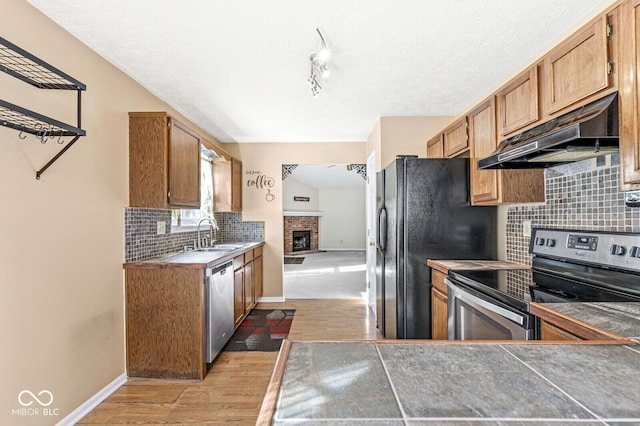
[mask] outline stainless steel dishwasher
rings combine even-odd
[[[206,319],[207,323],[206,332],[206,362],[211,363],[234,333],[234,281],[232,263],[228,262],[220,266],[211,267],[206,269],[206,286],[207,300]]]

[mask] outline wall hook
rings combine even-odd
[[[23,131],[21,131],[18,136],[19,138],[23,140],[26,139],[27,136],[22,134],[25,132]]]

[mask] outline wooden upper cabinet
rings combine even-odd
[[[640,102],[640,0],[627,0],[621,4],[620,17],[620,62],[619,85],[620,125],[620,151],[622,190],[638,189],[630,185],[640,185]]]
[[[467,121],[465,116],[457,120],[445,129],[443,135],[444,157],[454,157],[468,150],[469,144],[467,130]]]
[[[192,207],[199,208],[201,204],[200,172],[201,156],[200,152],[201,140],[198,134],[194,132],[176,120],[169,118],[169,201],[170,206]]]
[[[214,212],[242,212],[242,162],[234,158],[228,160],[222,158],[213,160]]]
[[[545,100],[545,113],[550,115],[609,87],[610,83],[610,74],[613,70],[613,65],[609,66],[608,43],[608,33],[613,30],[608,29],[607,16],[602,16],[568,39],[550,52],[543,60],[543,72]]]
[[[499,132],[502,137],[521,129],[529,124],[536,122],[540,117],[539,113],[538,90],[538,67],[534,65],[528,70],[516,77],[497,93],[499,109]]]
[[[489,156],[496,149],[498,142],[496,134],[496,112],[494,96],[481,104],[468,115],[470,153],[471,201],[473,205],[491,205],[515,203],[540,202],[544,201],[544,171],[540,169],[526,170],[479,170],[477,166],[478,160]]]
[[[471,200],[472,204],[492,203],[500,200],[499,191],[499,170],[479,170],[477,166],[478,160],[487,157],[493,153],[497,146],[497,141],[495,119],[496,115],[494,98],[492,97],[468,114],[470,146],[470,166]]]
[[[438,135],[431,139],[427,143],[427,158],[444,158],[444,142],[442,133]]]
[[[131,112],[129,116],[129,194],[131,207],[165,208],[200,208],[200,149],[201,137],[196,133],[163,112]]]

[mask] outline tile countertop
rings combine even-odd
[[[591,425],[640,423],[640,348],[634,345],[549,344],[533,343],[447,343],[382,341],[377,342],[295,342],[285,341],[257,424],[326,424],[339,425],[362,424],[409,425],[428,424],[513,425],[570,424]],[[279,370],[282,375],[279,383],[274,378]]]
[[[541,306],[548,308],[565,316],[570,320],[574,319],[627,338],[629,338],[640,342],[640,302],[582,302],[580,303],[542,303]]]
[[[353,424],[400,425],[549,425],[623,425],[640,423],[640,345],[611,341],[604,343],[486,342],[378,341],[360,342],[292,342],[287,340],[283,345],[257,424],[316,424],[349,425]],[[558,315],[586,323],[625,337],[638,339],[640,332],[640,303],[548,303],[541,305]],[[449,269],[490,269],[513,268],[515,264],[501,261],[433,261],[431,266],[446,274]]]
[[[224,251],[203,251],[195,250],[170,253],[160,256],[144,260],[124,263],[123,269],[144,269],[167,268],[193,268],[198,269],[215,265],[228,261],[241,254],[248,251],[264,245],[264,242],[226,242],[219,245],[241,245],[241,247]]]
[[[439,260],[427,259],[427,265],[445,274],[447,274],[450,269],[457,270],[483,270],[490,269],[488,270],[499,269],[529,269],[529,266],[513,262],[493,260]]]

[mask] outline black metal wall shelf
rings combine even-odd
[[[46,143],[49,139],[58,138],[58,143],[64,143],[60,137],[67,136],[73,136],[72,140],[67,143],[65,147],[44,166],[36,172],[36,179],[40,179],[41,174],[72,146],[80,137],[86,135],[85,130],[81,129],[81,92],[87,89],[84,84],[8,41],[0,36],[0,70],[33,86],[44,89],[77,90],[77,128],[49,117],[29,110],[0,99],[0,125],[35,135],[42,143]]]

